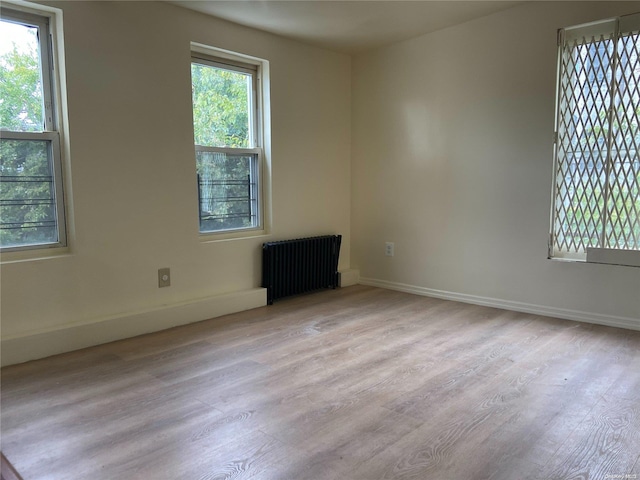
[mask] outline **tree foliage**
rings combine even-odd
[[[205,65],[192,63],[192,90],[195,144],[204,146],[248,148],[252,146],[249,142],[249,96],[251,77],[246,74]]]
[[[29,140],[13,140],[3,139],[0,143],[0,170],[2,182],[0,184],[0,211],[3,227],[0,231],[0,244],[4,246],[33,244],[55,242],[57,239],[55,193],[50,166],[50,147],[47,141]]]
[[[0,56],[0,88],[2,92],[0,99],[0,120],[2,128],[13,131],[43,131],[43,100],[42,95],[40,65],[35,30],[29,29],[34,38],[32,42],[23,42],[19,47],[14,43],[11,50]]]

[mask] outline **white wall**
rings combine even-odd
[[[551,196],[552,144],[556,66],[556,29],[638,10],[638,2],[533,2],[483,18],[353,58],[352,163],[352,250],[354,267],[360,269],[362,282],[426,294],[547,313],[564,317],[640,328],[640,268],[551,261],[546,258]],[[395,241],[395,257],[384,257],[384,241]]]
[[[10,363],[212,316],[233,309],[249,308],[265,298],[260,291],[247,302],[230,301],[227,294],[237,292],[242,297],[260,286],[261,243],[265,241],[327,233],[343,234],[340,268],[350,266],[350,160],[351,60],[348,56],[317,49],[166,4],[151,2],[50,2],[63,10],[70,138],[70,186],[73,230],[69,255],[11,263],[3,256],[1,294],[3,363]],[[193,41],[262,58],[270,61],[272,129],[272,235],[256,238],[208,243],[201,242],[198,233],[197,198],[191,112],[190,45]],[[157,268],[171,267],[172,287],[157,289]]]

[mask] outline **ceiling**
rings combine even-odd
[[[348,54],[352,54],[404,40],[497,12],[524,2],[503,0],[493,1],[475,0],[471,1],[455,0],[438,1],[426,0],[405,1],[401,0],[353,0],[349,1],[335,0],[316,1],[312,0],[225,0],[175,0],[171,3],[240,24],[276,34],[309,44]]]

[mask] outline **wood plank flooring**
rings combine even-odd
[[[535,480],[640,478],[640,333],[428,298],[369,287],[357,286],[279,301],[271,306],[2,369],[2,450],[24,480],[233,479],[333,480],[340,479]]]

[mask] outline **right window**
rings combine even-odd
[[[554,160],[553,205],[551,219],[550,257],[613,263],[626,263],[625,257],[635,266],[640,249],[640,160],[638,156],[640,141],[640,13],[610,20],[559,30],[558,74]],[[607,261],[608,254],[612,254],[617,260]]]

